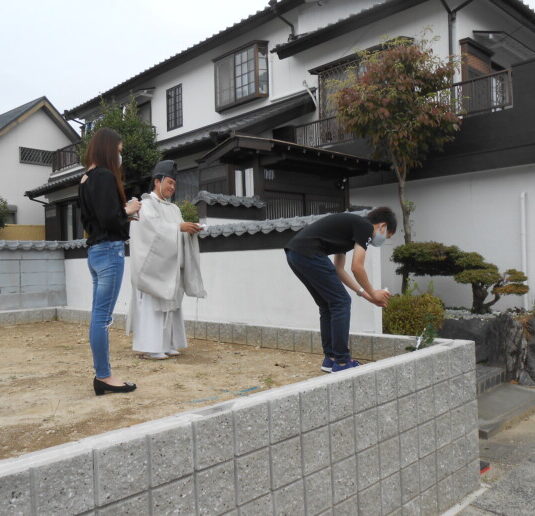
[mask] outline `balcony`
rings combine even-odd
[[[456,113],[463,117],[492,112],[499,111],[512,106],[512,96],[513,87],[511,70],[506,70],[454,84],[452,88],[438,93],[437,96],[446,96],[450,99],[456,99]],[[295,133],[296,143],[312,147],[319,147],[343,143],[353,140],[354,136],[342,127],[336,116],[333,116],[295,127]]]
[[[71,166],[80,164],[80,159],[77,147],[79,144],[72,144],[57,150],[53,153],[52,164],[53,173],[54,172],[65,169]]]

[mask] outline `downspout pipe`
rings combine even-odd
[[[270,6],[274,14],[290,27],[291,32],[289,36],[288,37],[288,41],[292,41],[296,39],[297,39],[297,37],[295,33],[295,29],[293,24],[283,17],[278,11],[277,4],[278,0],[270,0],[268,5]]]
[[[521,252],[521,270],[529,279],[528,270],[528,253],[527,230],[527,192],[523,191],[520,195],[520,230]],[[527,292],[523,297],[523,301],[524,309],[528,310],[532,307],[529,306],[529,295]]]
[[[454,26],[456,21],[457,13],[462,9],[474,1],[472,0],[467,0],[459,5],[453,9],[447,4],[446,0],[440,0],[446,10],[448,14],[448,51],[450,56],[453,56],[453,36]]]

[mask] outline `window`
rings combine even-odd
[[[320,119],[328,118],[336,115],[336,107],[333,103],[332,99],[332,95],[340,89],[340,83],[337,81],[342,81],[347,80],[351,71],[356,72],[358,76],[363,71],[359,65],[358,60],[352,60],[352,61],[324,70],[319,75]]]
[[[7,224],[16,224],[17,222],[17,206],[13,205],[8,205],[7,215],[4,221],[6,225]]]
[[[182,85],[180,84],[176,86],[167,90],[167,130],[169,131],[180,127],[183,125],[182,108]]]
[[[45,150],[22,147],[19,147],[19,159],[20,163],[40,165],[47,166],[51,166],[52,163],[53,151],[49,151]]]
[[[256,98],[267,97],[268,91],[267,42],[256,42],[219,58],[215,62],[215,93],[216,111],[221,111],[228,108]]]
[[[71,240],[83,238],[83,228],[81,220],[81,212],[77,200],[72,200],[58,205],[61,228],[61,240]]]
[[[253,168],[248,168],[244,170],[235,169],[235,196],[241,196],[250,197],[254,196],[254,172]]]

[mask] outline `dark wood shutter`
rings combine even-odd
[[[58,205],[53,204],[51,205],[45,206],[45,240],[61,240],[61,222],[59,209]]]

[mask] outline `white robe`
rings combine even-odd
[[[139,221],[132,221],[130,229],[130,254],[132,289],[132,295],[127,323],[127,334],[131,329],[134,334],[133,349],[140,352],[151,353],[163,353],[187,347],[187,342],[181,306],[184,294],[195,297],[206,297],[200,272],[199,247],[197,237],[180,231],[180,223],[184,221],[177,205],[159,199],[155,193],[142,196],[142,207],[139,213]]]

